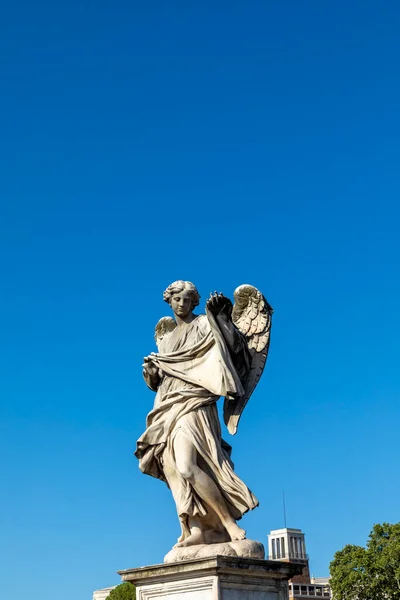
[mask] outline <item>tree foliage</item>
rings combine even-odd
[[[130,583],[122,583],[113,589],[108,596],[106,600],[136,600],[136,593],[135,586]]]
[[[374,525],[365,548],[360,546],[348,545],[336,553],[330,566],[331,578],[330,582],[335,600],[400,600],[400,523],[394,524],[383,523]]]

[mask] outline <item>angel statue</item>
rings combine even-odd
[[[267,356],[270,336],[272,309],[258,289],[250,285],[241,285],[234,292],[235,305],[221,293],[212,293],[207,301],[205,315],[194,315],[193,310],[199,303],[200,296],[195,286],[189,281],[175,281],[164,291],[164,299],[172,308],[174,319],[165,316],[158,323],[154,332],[159,353],[152,353],[144,359],[143,376],[149,388],[156,392],[154,406],[147,418],[146,430],[137,442],[136,454],[141,471],[166,482],[172,492],[181,526],[181,534],[175,547],[181,547],[243,540],[247,533],[235,523],[248,511],[258,507],[258,500],[236,474],[230,456],[231,448],[222,438],[216,403],[219,397],[224,396],[224,420],[229,432],[234,435],[243,410],[262,374]]]

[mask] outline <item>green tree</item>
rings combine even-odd
[[[335,600],[400,600],[400,523],[394,524],[383,523],[374,525],[365,548],[358,546],[348,545],[336,553],[330,566],[332,591]]]
[[[136,600],[136,593],[135,586],[130,583],[122,583],[113,589],[108,596],[106,600]]]

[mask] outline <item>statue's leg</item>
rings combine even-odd
[[[181,533],[177,540],[178,544],[190,535],[190,526],[187,518],[184,522],[179,516],[179,510],[182,482],[181,484],[182,479],[176,468],[175,460],[171,455],[170,449],[165,449],[163,456],[163,465],[164,475],[167,481],[175,502],[180,523],[181,529]]]
[[[200,519],[196,517],[189,517],[188,522],[189,520],[190,535],[180,540],[179,538],[174,547],[183,547],[201,544],[205,544],[205,540],[203,534],[203,529],[202,524]]]
[[[190,440],[182,431],[178,431],[173,442],[176,465],[178,470],[183,477],[189,481],[199,495],[215,512],[228,532],[232,540],[239,540],[245,538],[246,532],[236,524],[229,512],[225,501],[217,486],[211,478],[203,471],[199,467],[197,463],[197,451],[193,444]],[[203,542],[191,541],[192,535],[181,545],[189,545]],[[199,539],[198,528],[198,522],[194,529],[194,540]]]

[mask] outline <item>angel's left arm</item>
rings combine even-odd
[[[227,345],[232,359],[239,376],[242,381],[246,378],[250,368],[251,363],[251,359],[246,340],[242,333],[236,327],[231,320],[232,312],[232,304],[230,300],[221,294],[211,296],[207,302],[207,306],[213,314],[220,330]]]
[[[243,337],[242,335],[230,319],[226,320],[225,317],[219,314],[215,317],[220,330],[230,351],[236,353],[242,350],[243,346]]]

